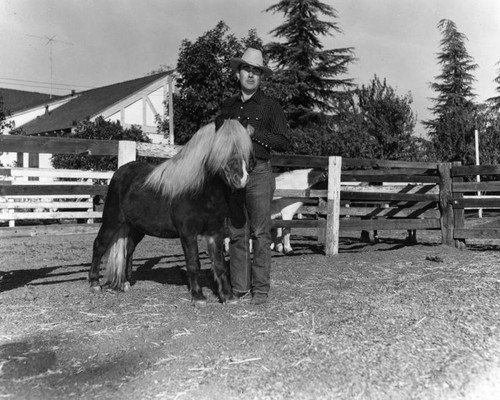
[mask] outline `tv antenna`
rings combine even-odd
[[[27,34],[26,36],[32,37],[44,40],[47,40],[46,45],[48,45],[50,50],[49,49],[50,71],[50,98],[52,98],[53,86],[53,45],[54,43],[58,43],[70,45],[73,45],[73,43],[55,39],[57,35],[49,36],[41,36],[31,35]]]

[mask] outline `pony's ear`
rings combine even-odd
[[[215,130],[218,131],[221,127],[223,124],[225,120],[221,115],[218,115],[215,120]]]
[[[243,127],[247,129],[249,125],[249,117],[245,117],[240,119],[239,120],[239,121]]]
[[[247,123],[246,130],[250,137],[252,137],[255,131],[255,130],[252,125],[248,124]]]

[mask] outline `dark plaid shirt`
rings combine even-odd
[[[241,93],[224,101],[220,115],[224,118],[234,118],[239,120],[243,123],[248,122],[255,130],[252,138],[254,150],[254,154],[257,159],[269,160],[271,150],[279,152],[284,152],[290,147],[290,143],[287,137],[287,125],[283,111],[278,102],[268,97],[259,89],[251,98],[244,102],[241,100]]]

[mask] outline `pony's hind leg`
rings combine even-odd
[[[126,262],[125,281],[123,290],[126,291],[130,288],[130,285],[132,281],[133,261],[133,254],[137,245],[138,245],[143,238],[144,238],[145,234],[136,230],[132,228],[131,229],[128,236],[128,240],[126,250]]]
[[[283,228],[282,238],[283,242],[283,254],[286,255],[291,255],[295,252],[294,251],[290,243],[291,229],[287,228]]]
[[[223,246],[223,236],[221,233],[220,235],[207,236],[207,246],[211,261],[212,261],[212,268],[214,275],[214,277],[218,285],[218,291],[219,297],[222,303],[226,303],[231,294],[231,286],[229,281],[227,264],[224,257]]]
[[[185,256],[189,289],[193,302],[196,304],[202,305],[206,303],[206,298],[203,293],[203,291],[199,283],[200,270],[201,268],[199,259],[198,242],[197,235],[193,235],[189,236],[181,236],[181,242]]]
[[[281,232],[278,232],[279,238],[278,244],[274,247],[277,251],[282,253],[285,255],[289,255],[293,254],[293,249],[290,243],[290,238],[291,228],[281,228]],[[292,220],[298,211],[303,205],[303,201],[296,201],[296,199],[287,199],[286,205],[281,209],[281,214],[283,221]]]

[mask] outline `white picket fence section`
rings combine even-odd
[[[0,196],[0,222],[9,221],[9,227],[16,227],[16,221],[31,220],[83,219],[88,223],[92,223],[94,218],[102,217],[102,212],[94,210],[94,203],[91,195],[67,195],[35,195],[13,196]],[[80,185],[93,185],[95,180],[101,180],[108,184],[113,174],[113,171],[102,172],[60,169],[16,168],[1,168],[0,173],[0,184],[23,185],[72,185],[76,183]]]

